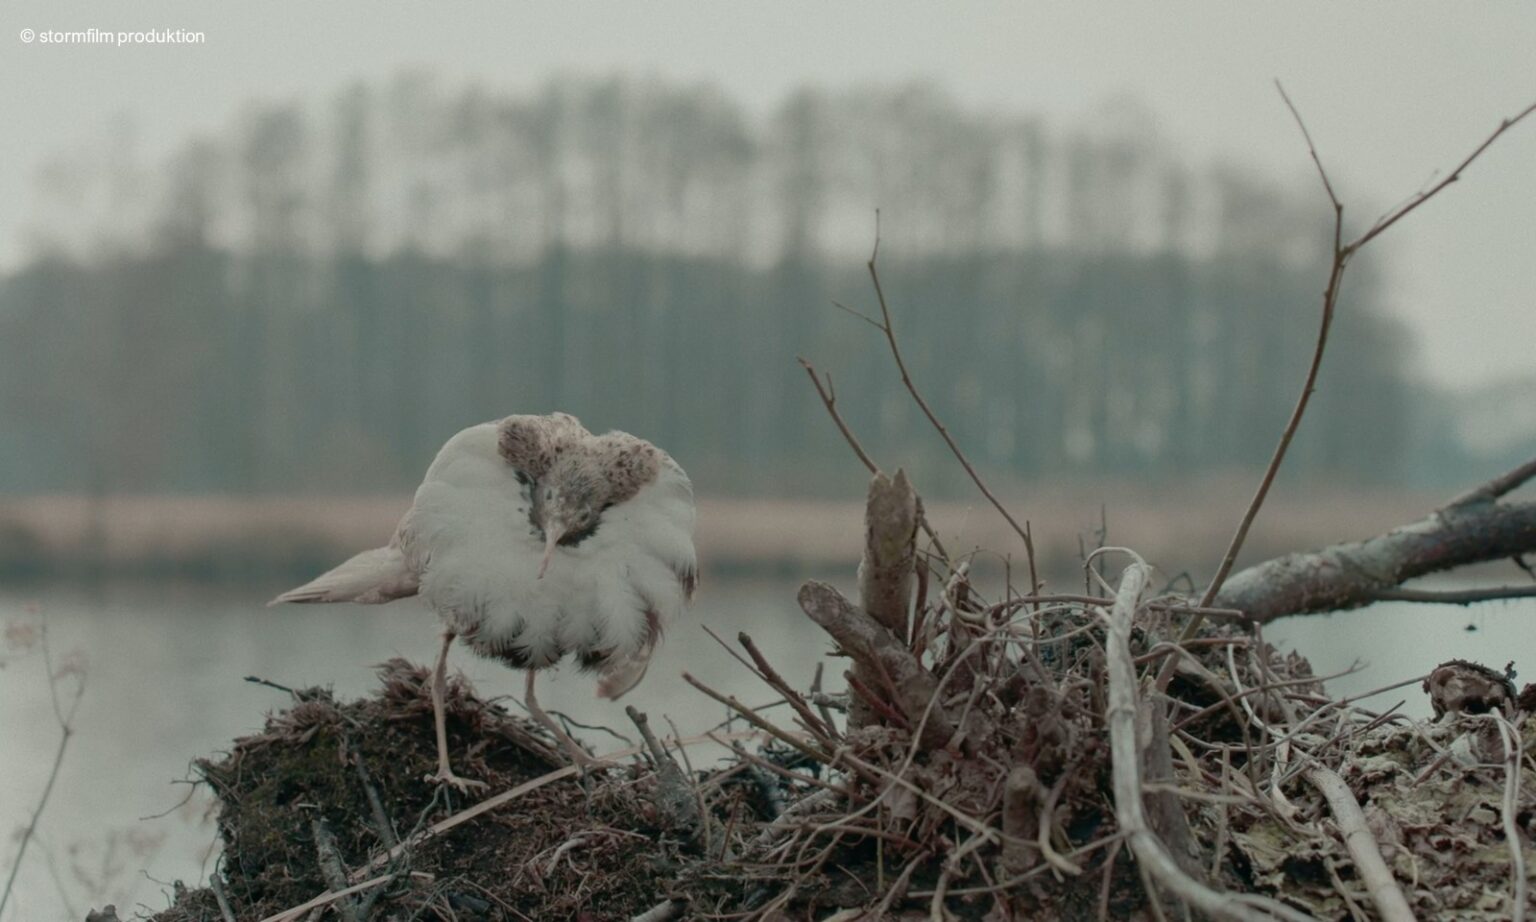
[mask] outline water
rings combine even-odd
[[[0,592],[0,625],[46,618],[55,663],[83,664],[88,683],[66,759],[7,913],[7,922],[81,920],[87,908],[111,902],[149,912],[164,906],[173,880],[199,881],[207,871],[214,834],[206,798],[187,787],[190,759],[219,752],[236,736],[259,731],[265,712],[286,703],[285,694],[242,680],[250,674],[292,687],[332,685],[340,696],[360,696],[375,686],[372,665],[396,655],[427,663],[436,652],[437,620],[414,599],[376,607],[345,606],[264,608],[265,592],[190,586],[110,586],[93,596],[50,587],[31,592]],[[1435,663],[1458,656],[1500,667],[1512,659],[1536,675],[1536,600],[1463,608],[1395,603],[1343,614],[1292,619],[1270,627],[1267,638],[1305,653],[1321,675],[1364,663],[1365,669],[1329,683],[1333,694],[1354,694],[1427,672]],[[718,723],[724,711],[681,681],[684,668],[712,686],[754,704],[774,696],[705,634],[703,624],[728,640],[747,630],[786,677],[806,684],[831,644],[795,605],[796,580],[720,579],[707,584],[691,617],[671,631],[644,683],[625,699],[659,720],[667,715],[687,734]],[[3,655],[0,680],[0,871],[9,871],[18,838],[45,783],[58,741],[41,656]],[[625,729],[621,706],[594,698],[592,679],[569,668],[540,678],[541,701],[581,722]],[[457,649],[451,661],[486,695],[520,694],[521,675]],[[1384,708],[1404,699],[1407,714],[1427,715],[1428,701],[1415,686],[1384,694],[1373,704]],[[843,661],[829,660],[828,676],[841,675]],[[601,749],[615,745],[610,738],[590,736]]]

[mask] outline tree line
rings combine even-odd
[[[420,75],[346,90],[325,104],[254,104],[223,132],[190,140],[167,161],[143,165],[124,143],[61,157],[41,174],[29,261],[0,282],[0,415],[7,491],[387,491],[412,486],[437,446],[458,427],[511,412],[573,411],[593,428],[625,428],[669,448],[709,493],[818,492],[848,472],[846,452],[795,360],[801,354],[835,375],[840,408],[874,454],[920,469],[943,462],[943,450],[901,394],[875,330],[848,313],[873,307],[864,267],[881,209],[883,279],[915,378],[979,462],[1003,476],[1182,474],[1256,465],[1266,458],[1305,364],[1327,259],[1315,196],[1230,167],[1193,167],[1174,158],[1134,106],[1114,108],[1085,128],[1054,127],[1036,118],[968,110],[923,87],[799,93],[758,117],[713,89],[627,80],[559,80],[533,95],[445,88]],[[1393,475],[1411,430],[1409,342],[1366,273],[1353,284],[1322,385],[1328,392],[1297,446],[1296,468],[1369,480]]]

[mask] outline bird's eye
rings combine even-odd
[[[553,496],[553,490],[547,489],[545,493],[545,500],[552,500]]]

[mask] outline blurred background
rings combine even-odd
[[[1186,3],[1152,11],[908,4],[484,7],[441,14],[352,3],[228,7],[7,4],[0,40],[0,536],[0,868],[9,868],[59,744],[49,683],[86,683],[75,734],[5,919],[81,918],[90,904],[158,908],[171,879],[199,880],[211,863],[207,802],[171,781],[286,700],[242,676],[363,693],[382,658],[431,656],[437,626],[415,599],[380,609],[264,609],[265,599],[387,536],[438,445],[463,426],[515,412],[571,411],[596,431],[619,427],[658,442],[690,471],[700,498],[701,624],[754,633],[805,681],[826,644],[794,608],[794,586],[810,574],[849,581],[861,545],[864,476],[795,359],[832,373],[841,412],[879,463],[911,472],[953,550],[979,548],[994,571],[1019,551],[902,389],[880,334],[851,313],[877,311],[865,267],[879,224],[882,279],[914,378],[989,481],[1032,526],[1054,586],[1079,585],[1081,546],[1134,545],[1172,580],[1208,577],[1289,412],[1311,351],[1330,252],[1331,212],[1272,78],[1281,78],[1306,118],[1357,230],[1448,168],[1536,94],[1529,63],[1536,13],[1516,3],[1482,5],[1472,17],[1437,9],[1234,11]],[[1246,559],[1377,533],[1536,453],[1535,132],[1509,135],[1454,188],[1376,243],[1352,269],[1318,394]],[[1456,654],[1497,664],[1530,652],[1528,601],[1466,611],[1395,605],[1275,626],[1322,673],[1370,664],[1331,685],[1340,694],[1386,685]],[[683,659],[705,681],[761,698],[694,624],[677,629],[635,703],[698,730],[720,718],[675,679]],[[19,30],[191,29],[201,42],[127,46],[24,43]],[[617,722],[580,676],[558,675],[545,702],[588,723]],[[458,657],[486,694],[513,691],[514,674]]]

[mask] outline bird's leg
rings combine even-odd
[[[432,682],[432,698],[438,755],[438,772],[423,777],[426,781],[441,784],[447,784],[461,791],[467,791],[474,787],[488,787],[484,782],[459,777],[451,771],[448,753],[445,707],[446,701],[446,661],[451,644],[456,635],[452,630],[444,631],[441,650],[435,666]]]
[[[552,733],[574,764],[581,768],[584,773],[595,768],[606,767],[610,764],[596,759],[584,749],[544,711],[537,701],[534,688],[536,675],[536,670],[530,668],[526,671],[525,704],[531,716],[541,725]]]

